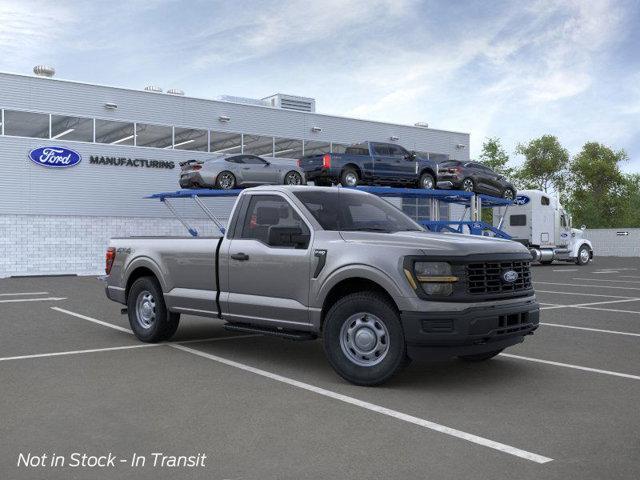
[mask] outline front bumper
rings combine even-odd
[[[533,333],[539,326],[539,305],[534,299],[510,304],[476,306],[460,311],[421,312],[407,311],[401,313],[401,320],[403,325],[408,354],[411,358],[440,359],[464,355],[480,354],[503,349],[522,342],[525,336]]]

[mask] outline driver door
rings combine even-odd
[[[224,256],[228,264],[228,296],[226,317],[235,322],[262,324],[294,328],[309,323],[308,299],[310,283],[311,253],[312,240],[309,235],[306,245],[274,246],[270,236],[270,229],[277,227],[299,229],[304,234],[310,235],[312,231],[295,207],[283,195],[275,194],[254,194],[245,202],[227,251]]]
[[[246,183],[257,184],[273,184],[277,183],[278,175],[277,167],[276,169],[273,164],[255,155],[243,155],[242,175],[246,182]]]

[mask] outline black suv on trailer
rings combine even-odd
[[[447,160],[439,163],[439,171],[437,187],[440,189],[452,189],[468,191],[502,197],[509,199],[515,199],[516,193],[516,188],[504,176],[497,173],[478,162],[466,162],[455,160]]]

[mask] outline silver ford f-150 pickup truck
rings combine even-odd
[[[226,322],[225,329],[260,333],[301,340],[321,337],[328,360],[339,375],[358,385],[374,385],[386,381],[413,358],[436,358],[457,357],[473,361],[486,360],[522,340],[539,326],[539,312],[530,277],[530,253],[524,246],[512,241],[462,235],[430,233],[383,199],[354,189],[299,186],[265,186],[243,190],[235,204],[224,236],[203,238],[112,238],[107,254],[106,292],[109,298],[126,305],[131,327],[138,338],[146,342],[166,341],[176,332],[181,313],[219,318]]]

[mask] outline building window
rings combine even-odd
[[[243,153],[255,155],[273,157],[273,137],[243,134]]]
[[[433,218],[431,208],[431,198],[402,198],[402,211],[414,220],[418,222],[432,220]],[[449,220],[449,205],[445,202],[439,202],[439,218],[442,220]]]
[[[148,124],[137,123],[136,126],[136,146],[163,148],[171,148],[173,140],[173,131],[172,127]]]
[[[274,152],[274,157],[283,158],[297,159],[303,157],[303,141],[299,140],[282,138],[274,138],[275,147]]]
[[[4,131],[5,135],[49,139],[50,117],[48,114],[43,114],[8,110],[4,110]]]
[[[51,139],[57,139],[87,142],[93,142],[93,127],[94,121],[90,118],[84,118],[68,116],[52,115],[51,118]]]
[[[311,155],[321,155],[325,153],[329,153],[331,150],[331,144],[328,142],[314,141],[304,140],[304,156]]]
[[[174,135],[174,149],[208,152],[208,132],[205,130],[200,130],[176,127]]]
[[[346,148],[350,145],[338,143],[331,143],[331,153],[336,153],[340,154],[345,153]]]
[[[242,153],[242,135],[240,134],[224,132],[220,132],[210,131],[210,152],[213,153],[227,154]]]
[[[134,145],[134,124],[132,123],[107,120],[96,119],[95,124],[95,141],[98,143],[125,145]]]

